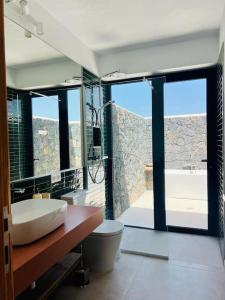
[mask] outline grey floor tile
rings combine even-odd
[[[127,252],[139,254],[156,257],[167,258],[169,257],[168,242],[168,233],[163,232],[159,232],[152,230],[135,228],[125,227],[122,238],[121,244],[121,248],[123,252],[125,251]]]
[[[48,299],[61,300],[118,300],[123,300],[138,270],[137,266],[138,266],[142,263],[143,259],[141,256],[138,256],[122,254],[113,271],[106,274],[98,274],[92,273],[91,278],[90,285],[83,289],[70,286],[72,285],[65,285],[57,289],[57,291]]]
[[[172,265],[167,262],[152,262],[152,258],[144,261],[143,265],[141,267],[141,272],[136,275],[131,286],[126,295],[126,300],[143,300],[141,299],[162,300],[166,299],[169,300],[225,300],[225,274],[220,272],[212,272]]]
[[[127,254],[121,254],[119,261],[116,263],[114,271],[104,275],[98,274],[91,274],[91,283],[87,288],[82,289],[71,286],[62,286],[49,298],[56,300],[225,300],[225,272],[221,257],[217,239],[192,235],[165,233],[168,237],[169,245],[169,261],[142,256]],[[145,243],[143,238],[141,242]],[[154,238],[151,243],[154,243]]]
[[[169,251],[169,256],[170,260],[172,260],[184,262],[190,265],[191,264],[201,265],[216,268],[223,269],[222,260],[218,242],[216,238],[204,236],[184,234],[168,233]]]

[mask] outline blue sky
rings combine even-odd
[[[55,119],[59,119],[58,110],[58,103],[55,99],[46,97],[33,97],[32,100],[32,114],[35,116],[50,118]],[[53,96],[56,98],[57,98],[57,96]]]
[[[44,97],[34,97],[32,100],[32,105],[33,115],[36,116],[45,117],[53,119],[59,119],[58,102],[52,98]],[[69,114],[68,112],[69,121],[79,121],[80,119],[80,92],[79,88],[74,90],[69,90],[68,93],[68,108]],[[54,96],[55,99],[58,96]]]
[[[205,78],[200,80],[184,81],[181,82],[167,83],[164,84],[164,107],[165,115],[191,114],[198,113],[206,113],[206,82]],[[151,106],[151,101],[152,99],[150,86],[145,82],[141,82],[137,83],[123,84],[112,86],[112,98],[116,104],[144,117],[148,117],[152,115]]]
[[[80,89],[74,89],[76,90],[72,90],[68,91],[68,115],[69,121],[80,121]]]
[[[164,107],[165,115],[191,114],[200,113],[206,113],[206,82],[205,78],[200,80],[184,81],[164,84],[164,94],[165,98],[164,103]],[[141,82],[137,83],[133,83],[116,85],[112,86],[112,100],[114,100],[116,104],[144,117],[148,117],[152,115],[151,108],[152,92],[150,86],[145,82]],[[50,118],[58,119],[58,102],[53,99],[37,97],[32,101],[33,115]],[[69,90],[68,93],[69,121],[80,121],[80,92],[79,88],[74,90]]]

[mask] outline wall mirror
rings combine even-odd
[[[10,161],[11,181],[19,180],[30,177],[47,175],[65,169],[82,167],[81,118],[81,75],[82,69],[80,65],[66,57],[26,30],[5,17],[5,33],[6,55],[8,102],[9,146],[10,154]]]

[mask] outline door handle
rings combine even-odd
[[[202,159],[201,162],[207,162],[207,159]]]

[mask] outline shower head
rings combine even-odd
[[[106,80],[111,80],[116,79],[127,78],[125,77],[129,74],[127,73],[119,70],[119,69],[114,71],[113,71],[109,73],[102,75],[101,79]]]
[[[31,96],[34,95],[45,98],[52,99],[56,101],[60,101],[62,100],[53,96],[46,95],[38,92],[33,91],[29,91],[29,95]]]
[[[106,108],[108,106],[115,103],[115,101],[111,100],[109,101],[104,104],[98,109],[98,113],[102,110]]]
[[[152,82],[147,79],[149,78],[143,77],[143,82],[147,83],[150,87],[152,89],[153,89]]]
[[[81,84],[82,82],[82,77],[78,76],[74,76],[71,78],[69,78],[65,80],[65,84],[71,84],[69,85],[75,84],[73,85],[77,84]]]
[[[103,75],[102,78],[109,77],[111,77],[116,74],[120,73],[120,70],[117,70],[113,71],[109,73]]]

